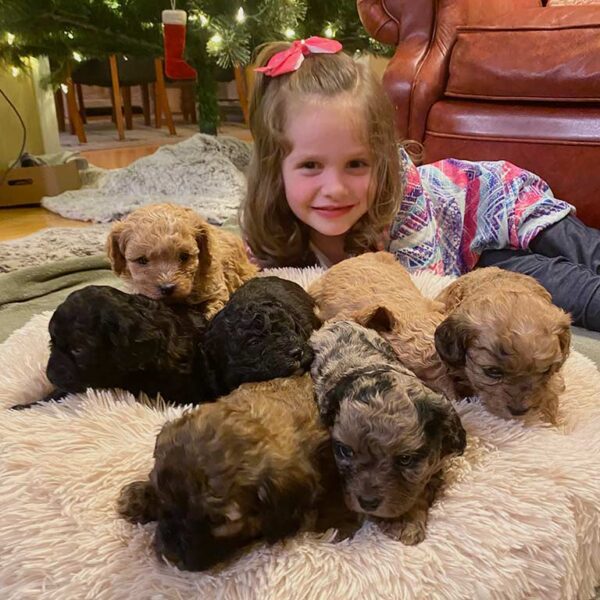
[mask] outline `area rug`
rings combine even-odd
[[[235,215],[246,188],[244,172],[250,157],[250,144],[232,137],[198,134],[180,143],[161,147],[152,155],[139,159],[126,168],[107,170],[80,189],[66,192],[57,196],[43,198],[42,205],[47,209],[67,218],[105,223],[121,218],[139,206],[159,202],[171,201],[193,208],[211,222],[219,225]]]
[[[537,423],[529,427],[489,415],[477,401],[456,405],[469,436],[466,454],[453,462],[446,487],[432,507],[425,542],[411,548],[386,538],[374,527],[365,524],[352,539],[336,543],[335,531],[321,536],[306,533],[272,546],[258,544],[239,560],[207,573],[187,573],[157,559],[152,547],[153,524],[133,526],[116,517],[115,502],[122,485],[148,475],[155,436],[164,422],[181,414],[182,408],[152,408],[134,401],[131,395],[118,391],[86,393],[70,397],[64,404],[40,406],[29,411],[7,411],[8,405],[35,400],[50,389],[43,372],[48,353],[47,323],[51,313],[38,315],[0,346],[0,364],[11,367],[0,371],[0,587],[3,599],[161,599],[166,598],[292,600],[449,599],[591,599],[595,583],[600,582],[600,375],[588,359],[574,352],[564,366],[567,388],[561,399],[561,425],[558,429]],[[447,283],[431,275],[414,278],[429,296]],[[277,273],[307,284],[318,272],[281,271]]]

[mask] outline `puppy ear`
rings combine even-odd
[[[431,440],[439,439],[442,456],[456,455],[462,455],[466,446],[466,433],[458,415],[450,401],[440,395],[432,393],[415,401],[415,406],[427,438]]]
[[[563,313],[562,317],[557,324],[557,333],[560,347],[563,358],[561,365],[569,355],[571,343],[571,320],[570,315]]]
[[[199,260],[204,264],[209,265],[215,255],[215,237],[210,225],[198,215],[194,212],[193,225],[195,232],[195,237],[199,252]]]
[[[471,332],[464,318],[455,312],[447,318],[436,328],[434,336],[435,347],[442,360],[450,366],[455,367],[460,367],[465,365],[465,360],[466,352],[471,336]]]
[[[358,312],[353,318],[354,321],[363,326],[378,332],[391,332],[396,322],[395,318],[391,310],[384,306],[372,306]]]
[[[302,525],[307,512],[313,504],[317,493],[318,484],[313,471],[308,472],[297,466],[292,466],[288,472],[272,472],[264,475],[258,489],[259,510],[262,526],[262,532],[268,543],[274,543],[283,538],[297,532]]]
[[[126,268],[126,260],[124,255],[121,251],[121,243],[125,241],[122,237],[127,227],[125,223],[121,222],[117,222],[112,227],[107,239],[106,250],[112,266],[113,271],[120,277]]]

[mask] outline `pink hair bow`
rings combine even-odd
[[[256,68],[255,71],[261,72],[270,77],[276,77],[283,74],[295,71],[299,68],[307,55],[321,53],[334,54],[342,50],[342,44],[335,40],[314,36],[304,40],[295,40],[288,49],[279,52],[272,56],[265,67]]]

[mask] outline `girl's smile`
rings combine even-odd
[[[335,218],[339,217],[348,213],[353,209],[355,205],[347,205],[345,206],[325,206],[313,207],[313,210],[320,214],[323,218]]]

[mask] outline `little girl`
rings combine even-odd
[[[393,110],[380,83],[366,67],[342,52],[339,42],[315,37],[295,42],[270,44],[260,53],[250,112],[250,127],[256,144],[248,173],[248,193],[241,211],[241,226],[250,250],[261,266],[329,266],[352,255],[380,249],[390,250],[409,270],[430,269],[437,273],[460,275],[476,267],[493,265],[534,276],[552,295],[554,303],[571,313],[575,324],[600,331],[600,231],[585,226],[573,216],[574,207],[554,197],[547,184],[534,175],[506,162],[472,162],[450,159],[416,168],[402,147],[398,152],[393,125]]]

